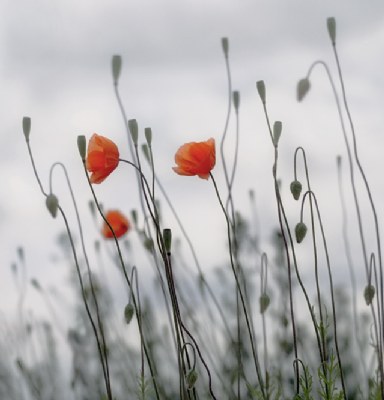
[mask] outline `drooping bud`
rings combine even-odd
[[[130,132],[134,145],[137,145],[138,139],[138,125],[136,119],[130,119],[132,120],[128,120],[128,124]]]
[[[171,229],[167,228],[163,230],[163,235],[164,245],[167,253],[169,254],[171,253],[172,237],[172,233]]]
[[[148,146],[151,146],[152,140],[152,132],[151,128],[147,127],[148,128],[145,128],[144,132],[145,136]]]
[[[56,218],[58,208],[59,204],[58,199],[55,195],[51,193],[46,198],[46,206],[53,218]]]
[[[334,44],[335,46],[336,36],[336,22],[334,17],[331,17],[327,18],[327,26],[328,32],[333,46]]]
[[[29,142],[29,138],[31,127],[31,118],[29,117],[23,117],[22,123],[23,131],[26,141]]]
[[[297,101],[301,102],[310,89],[310,82],[308,78],[300,79],[297,85]]]
[[[290,186],[290,190],[295,200],[297,200],[301,197],[300,196],[302,189],[302,185],[300,181],[296,180],[295,180],[291,182]]]
[[[192,390],[198,378],[198,375],[195,369],[192,369],[187,373],[186,378],[187,388],[188,390]]]
[[[280,121],[275,121],[274,125],[273,126],[273,136],[274,146],[277,147],[278,145],[279,140],[281,135],[282,129],[282,122]]]
[[[132,304],[130,303],[129,303],[125,306],[124,313],[124,319],[127,325],[128,324],[131,322],[131,321],[133,317],[134,313],[134,308]]]
[[[79,152],[80,155],[82,160],[85,160],[86,158],[86,139],[84,135],[79,135],[77,138],[77,145]]]
[[[257,81],[256,85],[258,93],[263,104],[267,103],[266,102],[266,94],[265,85],[263,80],[259,80],[261,81]]]
[[[233,94],[233,101],[234,107],[236,112],[238,112],[239,107],[240,103],[240,95],[239,91],[234,91]]]
[[[222,46],[225,57],[228,57],[229,45],[229,43],[228,38],[225,37],[221,39]]]
[[[372,285],[370,284],[366,286],[364,290],[364,296],[366,304],[369,305],[371,304],[373,299],[375,295],[375,287]]]
[[[260,296],[259,300],[260,312],[262,315],[266,310],[268,307],[270,303],[270,299],[268,295],[265,293],[264,293]]]
[[[117,85],[121,71],[122,61],[122,59],[120,55],[113,55],[112,60],[112,73],[113,77],[114,85]]]
[[[301,243],[306,235],[307,231],[307,227],[306,226],[303,222],[299,222],[296,226],[295,228],[295,232],[296,238],[297,243]]]

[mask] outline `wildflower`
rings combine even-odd
[[[102,230],[102,235],[106,238],[114,238],[113,231],[117,239],[125,234],[130,228],[130,224],[127,218],[120,212],[116,210],[110,210],[105,214],[106,219],[112,228],[113,232],[105,221]]]
[[[176,153],[175,160],[177,166],[172,169],[179,175],[194,176],[196,175],[203,179],[208,179],[211,170],[214,168],[216,159],[215,150],[215,140],[211,138],[205,142],[195,142],[187,143],[181,146]]]
[[[117,166],[119,162],[119,152],[116,144],[107,138],[99,135],[95,133],[91,138],[89,142],[86,163],[87,170],[93,174],[90,177],[91,183],[102,183],[106,177],[113,172],[113,171]]]

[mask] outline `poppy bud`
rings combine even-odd
[[[172,234],[171,229],[167,228],[163,230],[163,237],[165,248],[167,252],[167,253],[171,253],[171,252]]]
[[[327,26],[328,32],[333,46],[334,44],[335,46],[336,34],[336,22],[334,17],[331,17],[327,18]]]
[[[142,143],[141,149],[142,147],[142,151],[145,157],[148,162],[150,161],[150,155],[148,145],[144,143],[143,145]]]
[[[187,373],[186,378],[187,388],[188,390],[192,390],[198,378],[198,375],[195,369],[192,369]]]
[[[29,141],[29,138],[31,126],[31,118],[29,117],[23,117],[22,123],[23,131],[25,137],[27,142]]]
[[[300,79],[297,85],[297,101],[301,102],[308,92],[310,88],[310,82],[308,78]]]
[[[114,85],[117,85],[121,70],[122,63],[122,59],[120,55],[113,55],[112,60],[112,73],[113,77]]]
[[[277,147],[281,135],[282,129],[282,122],[280,121],[275,121],[274,125],[273,126],[273,134],[274,146]]]
[[[154,244],[152,239],[148,237],[146,237],[143,244],[144,244],[145,249],[149,251],[150,252],[152,252],[154,248]]]
[[[267,103],[266,102],[266,94],[265,85],[263,80],[261,80],[256,83],[258,93],[263,104]]]
[[[32,278],[30,282],[31,282],[32,286],[37,290],[40,291],[41,289],[41,287],[38,281],[34,278]]]
[[[295,230],[296,239],[297,243],[301,243],[306,235],[307,229],[306,225],[302,222],[300,222],[296,225]]]
[[[58,199],[55,195],[51,193],[46,198],[46,206],[53,218],[55,218],[57,214],[58,206],[59,206]]]
[[[130,132],[134,145],[137,145],[138,137],[138,125],[136,119],[130,119],[132,120],[128,120],[128,124]]]
[[[270,303],[270,299],[268,295],[265,293],[264,293],[260,296],[259,300],[260,312],[262,315],[266,310],[268,307]]]
[[[222,46],[225,57],[229,56],[228,55],[229,45],[228,38],[225,37],[221,39]]]
[[[137,225],[138,217],[137,212],[138,211],[134,209],[132,210],[131,211],[131,217],[134,224]]]
[[[132,304],[130,303],[129,303],[125,306],[124,313],[124,317],[126,324],[129,324],[131,321],[133,317],[134,312],[134,308]]]
[[[375,287],[372,285],[370,284],[366,286],[364,290],[364,296],[366,304],[369,305],[371,304],[373,299],[375,295]]]
[[[145,136],[148,146],[151,146],[152,140],[152,133],[151,128],[147,127],[148,128],[145,128],[144,132]]]
[[[295,180],[291,182],[290,186],[290,190],[295,200],[298,200],[300,196],[302,189],[302,183],[297,180]]]
[[[240,96],[239,91],[234,91],[233,94],[233,101],[234,107],[236,111],[237,112],[238,112],[240,100]]]
[[[80,156],[81,156],[82,160],[85,160],[86,156],[86,139],[84,135],[79,135],[77,138],[77,144]]]

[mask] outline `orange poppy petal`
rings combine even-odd
[[[212,138],[205,142],[191,142],[185,144],[179,148],[175,155],[175,161],[177,166],[172,169],[180,175],[184,175],[191,176],[196,175],[203,179],[208,179],[211,170],[214,168],[216,159],[215,152],[215,140]]]
[[[117,239],[119,238],[129,231],[130,227],[130,224],[128,220],[120,211],[116,210],[111,210],[106,213],[105,217],[108,222],[112,228],[113,232],[112,231],[106,222],[104,222],[102,230],[102,234],[106,239],[114,238],[113,231]]]
[[[119,152],[115,143],[109,139],[95,133],[91,138],[88,145],[86,164],[87,170],[92,173],[90,179],[91,183],[101,183],[117,166],[119,162]]]

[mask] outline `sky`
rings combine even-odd
[[[185,142],[206,140],[213,136],[219,144],[223,132],[227,107],[227,84],[221,37],[228,37],[233,89],[240,91],[240,157],[235,185],[236,203],[245,215],[250,215],[248,191],[255,190],[262,248],[269,252],[271,232],[278,225],[272,178],[273,152],[256,88],[256,81],[265,80],[270,117],[283,123],[278,174],[282,181],[283,197],[293,224],[299,215],[299,206],[289,197],[289,184],[293,177],[293,154],[296,146],[303,146],[307,152],[312,184],[320,205],[337,281],[345,279],[346,269],[341,237],[340,202],[337,183],[336,156],[346,154],[333,97],[323,70],[315,69],[310,93],[302,104],[296,101],[296,82],[304,76],[313,61],[325,60],[336,79],[336,68],[326,27],[326,17],[334,16],[337,22],[337,44],[358,139],[360,155],[368,176],[381,220],[383,212],[380,208],[384,194],[381,171],[383,166],[382,106],[384,93],[383,62],[384,26],[384,4],[380,1],[363,2],[354,0],[327,1],[189,0],[140,1],[104,0],[60,1],[38,0],[3,0],[0,4],[0,85],[0,167],[2,180],[0,202],[0,311],[9,319],[17,306],[17,293],[10,266],[18,262],[17,247],[24,248],[28,278],[36,278],[46,287],[60,287],[68,276],[68,270],[58,254],[56,239],[64,226],[60,219],[53,220],[48,213],[34,177],[21,128],[22,116],[32,117],[31,145],[43,184],[47,189],[50,165],[59,160],[67,166],[87,232],[88,247],[99,236],[88,210],[89,192],[76,146],[77,135],[84,135],[88,138],[95,132],[108,137],[118,144],[122,157],[129,158],[126,133],[113,90],[111,67],[112,54],[121,54],[123,63],[119,86],[128,117],[138,119],[142,143],[144,127],[152,127],[156,171],[180,215],[205,268],[209,269],[226,260],[225,225],[211,182],[194,177],[181,177],[173,173],[174,153]],[[134,173],[123,166],[95,189],[106,208],[119,208],[128,212],[139,205]],[[53,186],[75,229],[74,215],[62,171],[56,171]],[[227,159],[233,160],[235,120],[232,114],[225,150]],[[351,243],[358,247],[354,209],[349,205]],[[224,177],[219,153],[214,174],[224,194]],[[177,224],[164,204],[165,224],[178,233]],[[29,289],[28,306],[37,310],[44,307]],[[370,221],[367,199],[363,194],[364,216]],[[346,197],[352,201],[345,168]],[[358,274],[361,280],[364,275],[361,265]],[[357,252],[356,263],[361,263],[361,255]],[[367,237],[372,238],[372,232],[367,228]],[[301,256],[308,261],[304,249]]]

